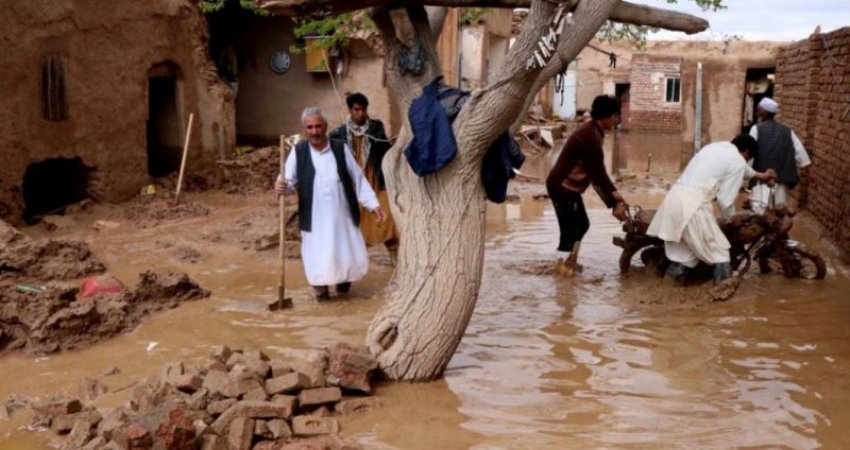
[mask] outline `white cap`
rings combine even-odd
[[[769,113],[776,113],[779,108],[779,104],[771,98],[765,97],[759,102],[758,107]]]

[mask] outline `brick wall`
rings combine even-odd
[[[662,55],[644,54],[633,54],[630,81],[630,109],[629,128],[636,129],[676,133],[680,133],[683,125],[682,106],[681,99],[684,93],[685,86],[680,84],[680,102],[666,102],[666,88],[667,78],[681,78],[681,70],[682,58]]]
[[[815,183],[809,186],[803,182],[798,190],[801,205],[805,205],[829,232],[843,251],[850,255],[850,26],[825,34],[814,34],[807,39],[782,48],[777,61],[775,96],[780,105],[778,120],[792,127],[800,138],[812,157],[813,164],[810,170]]]

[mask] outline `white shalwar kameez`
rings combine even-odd
[[[301,254],[307,279],[311,286],[326,286],[355,281],[364,277],[368,270],[369,259],[363,236],[359,228],[354,224],[337,168],[336,160],[328,142],[325,148],[318,151],[311,145],[309,153],[315,170],[312,207],[311,232],[301,231],[302,242]],[[346,144],[344,153],[347,168],[353,183],[358,202],[370,212],[379,207],[377,197],[353,158],[352,153]],[[285,166],[285,177],[287,185],[294,188],[297,183],[297,160],[296,151],[290,151]]]
[[[735,145],[729,142],[720,142],[706,145],[695,155],[664,199],[646,233],[664,240],[667,259],[694,268],[700,260],[708,264],[726,263],[730,261],[729,249],[730,244],[720,228],[714,216],[712,202],[716,199],[724,219],[730,218],[735,213],[735,202],[745,176],[753,173]]]

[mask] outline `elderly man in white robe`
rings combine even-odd
[[[305,139],[295,146],[287,158],[283,176],[279,175],[275,185],[278,194],[294,190],[299,194],[299,225],[302,239],[301,254],[308,282],[313,286],[319,301],[330,299],[329,287],[334,284],[338,294],[348,292],[352,282],[363,278],[367,274],[369,259],[363,236],[359,229],[360,217],[360,204],[380,222],[386,218],[375,194],[355,160],[351,151],[345,143],[329,139],[327,135],[328,125],[326,116],[320,108],[310,107],[302,112],[302,122]]]
[[[750,195],[753,211],[761,215],[768,206],[774,206],[787,205],[788,197],[788,191],[796,186],[800,179],[798,170],[806,171],[811,164],[811,160],[801,141],[791,128],[779,122],[774,119],[779,109],[779,104],[771,98],[765,97],[759,103],[757,107],[757,114],[759,121],[756,125],[752,126],[749,133],[758,143],[759,148],[758,155],[753,161],[753,169],[758,170],[774,169],[777,173],[777,181],[774,186],[759,182],[754,185]],[[807,173],[810,184],[813,180],[812,176]],[[771,205],[771,191],[773,195],[773,205]]]
[[[733,141],[713,143],[702,148],[691,160],[675,184],[668,193],[655,215],[647,231],[649,235],[656,236],[665,242],[665,254],[671,262],[666,274],[678,282],[682,282],[688,268],[692,269],[701,261],[714,267],[714,280],[718,283],[731,276],[729,242],[721,230],[714,214],[712,203],[716,201],[724,220],[728,220],[735,213],[735,202],[745,178],[754,177],[761,180],[769,180],[773,175],[769,173],[757,173],[748,166],[748,161],[757,153],[758,145],[752,137],[740,134]]]

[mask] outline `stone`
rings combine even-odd
[[[60,448],[62,450],[74,450],[81,449],[88,441],[91,435],[92,424],[83,420],[78,420],[73,426],[66,440]]]
[[[169,414],[168,420],[161,423],[156,432],[156,441],[168,450],[193,450],[196,433],[194,425],[192,421],[183,409],[174,409]]]
[[[311,363],[304,361],[297,361],[292,364],[293,371],[301,374],[306,377],[306,383],[301,387],[306,389],[323,387],[325,384],[324,368],[322,364],[315,363]]]
[[[56,433],[62,434],[70,432],[77,422],[81,421],[88,425],[90,428],[98,424],[102,420],[102,415],[97,411],[91,410],[72,414],[57,416],[54,417],[51,423],[51,430]]]
[[[254,431],[254,420],[246,417],[237,417],[230,424],[227,437],[228,449],[231,450],[251,450],[252,442]]]
[[[267,425],[272,435],[272,439],[277,439],[286,438],[292,436],[292,431],[289,425],[286,420],[282,419],[274,419],[267,422]]]
[[[115,430],[111,440],[127,450],[146,450],[153,448],[153,439],[149,430],[137,423],[132,423],[127,426]]]
[[[48,399],[34,402],[31,407],[36,412],[50,417],[54,417],[60,415],[64,415],[77,413],[82,410],[82,404],[79,399],[64,397],[55,397]]]
[[[243,353],[247,359],[260,360],[260,361],[269,362],[270,358],[263,352],[258,350],[250,350]]]
[[[326,388],[322,388],[302,390],[298,396],[298,402],[301,407],[308,407],[337,402],[341,400],[342,396],[341,390],[337,387],[330,387]]]
[[[101,376],[111,376],[116,375],[120,373],[120,369],[115,366],[113,366],[103,372]]]
[[[243,364],[249,373],[253,373],[261,379],[266,378],[270,372],[271,368],[270,364],[266,361],[258,359],[244,359]]]
[[[273,396],[272,401],[274,403],[284,405],[288,407],[290,411],[295,411],[297,404],[297,397],[289,395],[282,395],[278,394],[278,395]]]
[[[228,382],[218,391],[226,397],[233,398],[240,397],[253,390],[262,386],[258,378],[253,373],[247,372],[240,373],[235,369],[228,374]]]
[[[196,410],[206,410],[209,403],[209,392],[206,388],[201,388],[192,395],[187,406],[189,409]]]
[[[226,363],[233,353],[229,346],[222,345],[220,346],[214,346],[211,351],[209,359]]]
[[[264,401],[268,400],[268,395],[263,387],[258,387],[253,390],[249,392],[244,395],[243,399],[247,401]]]
[[[300,436],[311,436],[329,434],[337,434],[339,430],[338,420],[331,418],[321,417],[306,415],[292,417],[292,430],[295,435]]]
[[[377,360],[372,356],[367,347],[353,345],[345,343],[339,343],[328,349],[328,373],[339,380],[338,385],[344,388],[369,393],[371,392],[370,380],[372,375],[378,366]]]
[[[228,398],[228,399],[217,401],[210,403],[206,410],[211,416],[218,416],[223,413],[228,409],[238,403],[238,400],[232,398]]]
[[[238,417],[257,419],[273,419],[277,418],[284,419],[291,417],[293,411],[287,405],[283,405],[270,402],[260,402],[242,401],[233,406],[220,415],[211,426],[213,430],[216,434],[222,434],[229,426],[231,421]]]
[[[108,441],[112,439],[112,435],[119,429],[128,425],[129,425],[130,419],[126,412],[125,412],[120,409],[116,408],[104,414],[102,419],[98,425],[97,430],[98,434],[103,435]]]
[[[84,450],[101,450],[107,443],[106,439],[101,436],[96,436],[81,448]]]
[[[275,378],[280,377],[288,373],[294,372],[291,364],[283,362],[278,361],[274,361],[269,364],[271,365],[272,377]]]
[[[201,446],[201,450],[225,450],[226,448],[225,439],[218,436],[214,434],[206,434],[202,436]]]
[[[254,424],[254,428],[253,435],[259,436],[263,438],[268,439],[272,438],[272,434],[267,421],[263,420],[255,420]]]
[[[195,392],[203,386],[203,379],[199,375],[188,373],[172,377],[168,380],[179,390],[190,394]]]
[[[308,388],[312,381],[304,374],[294,372],[290,372],[279,377],[273,378],[266,380],[265,385],[266,392],[270,395],[290,393],[294,392],[306,386]]]
[[[334,406],[336,412],[341,415],[348,415],[366,412],[379,408],[381,405],[380,399],[376,397],[364,397],[360,398],[355,398],[342,400]]]
[[[229,380],[229,374],[225,371],[210,369],[206,375],[203,382],[202,387],[208,389],[212,393],[220,393]]]
[[[199,419],[198,419],[192,422],[192,424],[195,431],[195,435],[198,436],[203,436],[206,431],[209,427],[209,424],[203,420]]]

